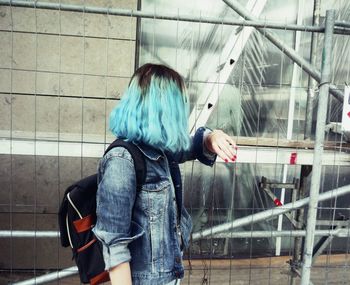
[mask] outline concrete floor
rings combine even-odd
[[[289,269],[288,261],[290,257],[283,257],[231,260],[192,260],[190,266],[187,260],[183,261],[186,268],[186,275],[181,284],[212,285],[263,285],[267,284],[276,285],[295,285],[300,284],[300,280],[297,276],[293,279]],[[323,284],[332,284],[336,285],[345,284],[350,284],[350,255],[326,255],[319,257],[312,270],[312,275],[311,279],[314,285]],[[7,270],[0,273],[0,284],[8,284],[33,277],[33,272],[25,271],[20,272],[16,271],[11,274]],[[76,276],[47,283],[51,285],[58,284],[65,285],[80,284],[79,278]],[[46,272],[37,271],[38,276]]]

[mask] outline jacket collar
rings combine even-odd
[[[164,153],[160,150],[158,150],[153,147],[143,143],[139,143],[135,142],[134,143],[146,157],[150,159],[155,161],[164,156]]]

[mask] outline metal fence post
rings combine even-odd
[[[321,179],[322,165],[323,148],[325,133],[325,126],[326,122],[329,88],[331,77],[332,46],[333,40],[333,34],[335,19],[335,10],[327,10],[326,15],[325,25],[324,46],[322,56],[321,76],[320,87],[317,116],[316,134],[314,151],[313,168],[311,179],[310,198],[308,206],[308,213],[307,220],[305,244],[303,256],[302,275],[301,285],[308,285],[310,281],[313,248],[314,244],[314,236],[316,225],[316,220],[319,192]]]

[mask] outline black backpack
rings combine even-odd
[[[95,236],[91,229],[95,226],[96,216],[96,203],[97,181],[97,173],[81,180],[68,187],[64,195],[59,211],[58,217],[61,243],[63,247],[72,247],[73,255],[78,268],[81,282],[96,285],[109,280],[109,275],[105,268],[102,251],[102,244]],[[145,160],[143,154],[134,144],[126,142],[118,138],[109,146],[104,155],[114,147],[121,146],[127,149],[130,153],[134,161],[136,175],[138,188],[145,182],[146,170]]]

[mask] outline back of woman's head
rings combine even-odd
[[[168,150],[173,152],[188,149],[190,143],[190,139],[188,129],[188,119],[189,107],[184,84],[182,77],[178,73],[172,69],[163,65],[150,64],[146,64],[136,70],[132,77],[128,87],[119,104],[115,107],[110,116],[110,129],[117,137],[121,137],[133,142],[142,142],[162,150]]]

